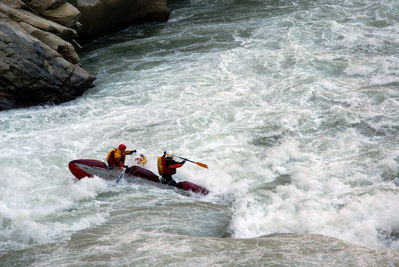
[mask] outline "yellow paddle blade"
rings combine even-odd
[[[194,162],[195,164],[201,167],[209,169],[207,168],[209,167],[205,164],[200,162]]]

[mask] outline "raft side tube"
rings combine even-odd
[[[85,159],[77,159],[79,160],[74,160],[70,162],[69,162],[68,166],[72,174],[79,180],[85,177],[92,177],[92,175],[84,171],[84,166],[83,169],[79,167],[75,164],[78,164],[76,163],[86,165],[92,167],[107,168],[106,164],[103,162],[97,160]]]
[[[151,171],[147,169],[143,168],[139,166],[133,166],[128,169],[128,174],[132,175],[133,176],[142,178],[158,183],[160,182],[159,177]]]
[[[187,191],[191,191],[195,193],[199,193],[205,195],[206,195],[210,192],[205,188],[203,187],[193,183],[186,181],[181,182],[177,183],[176,187],[183,190]]]

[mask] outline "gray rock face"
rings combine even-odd
[[[59,103],[71,100],[82,94],[88,88],[93,87],[93,82],[95,78],[77,64],[80,60],[72,44],[77,36],[76,31],[72,28],[76,22],[80,12],[70,4],[65,1],[38,1],[32,0],[26,5],[18,0],[0,2],[0,110],[49,103]],[[46,19],[45,15],[49,17],[56,17],[52,20]],[[29,7],[34,12],[29,12]]]
[[[72,63],[66,60],[58,53],[37,39],[27,34],[18,24],[11,21],[3,20],[0,23],[0,109],[6,109],[48,103],[58,103],[70,100],[83,93],[87,88],[91,87],[94,77],[79,66]]]

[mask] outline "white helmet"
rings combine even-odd
[[[173,153],[174,152],[170,151],[166,154],[166,157],[168,157],[172,159],[173,159]]]

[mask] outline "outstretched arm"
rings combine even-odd
[[[167,161],[166,162],[166,166],[170,168],[179,168],[183,166],[185,162],[186,161],[178,162],[177,162],[173,160],[169,160]]]
[[[137,150],[126,150],[125,153],[126,155],[130,155],[137,152],[135,151]]]

